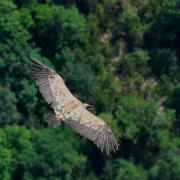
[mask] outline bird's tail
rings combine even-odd
[[[51,113],[47,113],[49,114],[45,114],[43,118],[46,123],[48,123],[49,126],[55,128],[56,128],[61,124],[61,120],[56,117],[55,114]]]

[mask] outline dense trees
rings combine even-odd
[[[146,180],[163,179],[179,179],[180,169],[180,160],[178,154],[180,146],[179,132],[180,118],[180,78],[179,74],[180,66],[179,60],[180,56],[179,40],[180,30],[179,22],[180,18],[179,1],[160,0],[108,1],[102,0],[97,2],[88,0],[83,1],[77,0],[0,0],[0,7],[0,113],[0,179],[6,180],[11,179],[97,179],[130,179],[134,180],[142,179]],[[100,152],[92,143],[73,132],[63,124],[57,129],[50,129],[42,120],[43,114],[50,110],[38,91],[30,76],[30,65],[28,61],[31,56],[39,59],[62,75],[71,91],[80,99],[94,105],[90,110],[103,118],[112,129],[119,142],[119,152],[108,157]]]
[[[3,138],[0,143],[1,149],[0,156],[2,161],[1,166],[1,179],[9,179],[10,177],[14,179],[44,179],[59,179],[58,177],[68,179],[71,177],[77,178],[83,171],[85,166],[86,159],[83,155],[79,155],[78,150],[79,143],[78,139],[73,139],[72,132],[62,129],[55,129],[57,130],[49,129],[39,130],[38,132],[30,130],[22,126],[13,125],[11,126],[7,126],[0,131],[1,137]]]

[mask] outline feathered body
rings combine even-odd
[[[106,151],[108,155],[110,151],[114,151],[114,152],[118,149],[118,145],[114,136],[111,130],[109,129],[104,121],[87,110],[86,108],[88,104],[82,102],[72,95],[72,94],[66,86],[61,76],[59,75],[53,70],[47,67],[36,60],[31,60],[33,67],[32,75],[36,82],[43,97],[44,97],[48,104],[51,104],[52,109],[54,110],[54,114],[50,113],[44,116],[44,118],[47,123],[53,127],[58,127],[62,120],[71,127],[77,132],[83,136],[93,141],[102,151]]]

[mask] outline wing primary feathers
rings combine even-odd
[[[102,153],[104,149],[105,141],[106,137],[104,132],[103,131],[102,138]]]
[[[55,72],[39,62],[39,61],[32,59],[30,61],[32,64],[32,78],[37,82],[35,83],[39,86],[39,90],[47,102],[48,104],[52,104],[52,107],[55,107],[56,103],[57,105],[56,98],[56,97],[51,87],[51,85],[54,81],[54,76]]]
[[[103,152],[105,148],[107,154],[109,155],[110,150],[111,151],[115,152],[116,150],[117,152],[116,141],[110,130],[111,129],[105,129],[108,127],[104,127],[104,128],[100,130],[99,128],[96,132],[94,129],[89,129],[91,128],[86,127],[86,124],[80,124],[79,121],[74,121],[74,122],[71,120],[67,121],[67,123],[69,126],[73,128],[82,135],[88,138],[94,142],[101,150]]]
[[[115,152],[114,145],[111,137],[109,137],[109,141],[111,145],[113,151]]]
[[[34,65],[35,69],[36,67],[42,69],[42,67],[47,68],[47,67],[43,65],[43,64],[36,60],[32,58],[31,58],[30,62]]]

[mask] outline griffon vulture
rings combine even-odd
[[[101,150],[103,153],[104,149],[108,155],[112,151],[118,151],[118,145],[114,136],[110,129],[104,121],[87,110],[88,104],[82,102],[78,99],[72,95],[72,94],[66,86],[61,76],[59,75],[53,70],[47,67],[38,61],[33,59],[29,60],[32,64],[32,76],[36,83],[42,95],[45,99],[51,106],[55,113],[49,113],[44,116],[44,121],[48,123],[51,127],[58,127],[62,121],[63,121],[80,134],[94,142]]]

